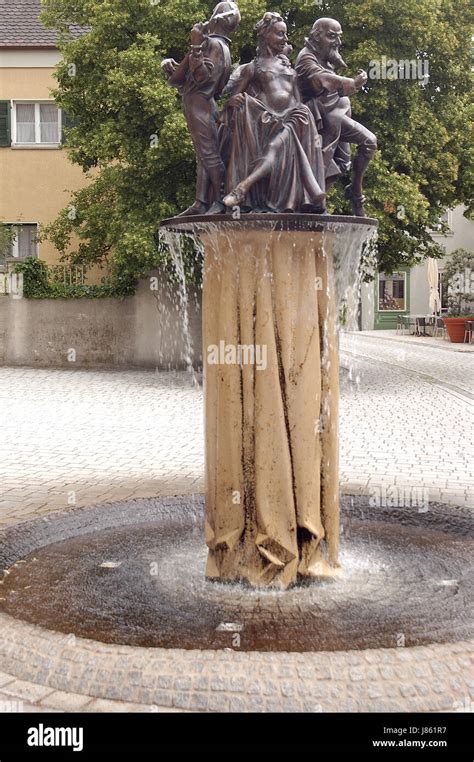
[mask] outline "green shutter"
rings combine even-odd
[[[10,101],[0,101],[0,146],[11,146],[11,133],[10,129],[11,119],[10,114],[11,110],[10,105]]]
[[[62,110],[62,126],[61,143],[66,143],[65,129],[68,130],[73,127],[77,126],[78,120],[73,118],[68,115],[66,111]]]

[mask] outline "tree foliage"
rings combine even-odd
[[[0,222],[0,264],[3,263],[6,257],[11,256],[12,243],[13,243],[15,236],[13,231],[12,226],[5,224]]]
[[[74,261],[99,262],[109,258],[114,275],[126,285],[158,263],[163,256],[157,237],[158,221],[186,207],[193,199],[195,168],[192,146],[177,93],[166,85],[159,64],[169,54],[180,61],[188,49],[190,30],[194,22],[208,18],[214,3],[194,0],[44,0],[43,22],[62,31],[63,60],[57,71],[56,101],[77,123],[68,132],[69,157],[90,174],[90,184],[73,196],[74,214],[64,210],[46,232],[60,250],[65,252],[73,232],[79,239]],[[339,0],[317,3],[312,0],[276,0],[269,5],[261,0],[238,0],[243,20],[232,44],[233,62],[250,60],[254,50],[253,26],[267,9],[280,11],[287,21],[295,56],[315,18],[331,15],[341,22],[344,32],[344,57],[353,75],[360,68],[368,69],[371,61],[386,59],[422,61],[429,66],[429,79],[423,84],[413,79],[369,79],[366,89],[353,98],[354,115],[378,136],[379,150],[366,175],[367,213],[380,220],[379,251],[380,267],[389,271],[441,253],[428,234],[446,208],[462,203],[473,213],[473,82],[471,70],[471,25],[473,14],[471,0]],[[339,186],[330,192],[329,207],[334,213],[349,213]],[[71,40],[66,33],[71,22],[91,29],[79,39]]]

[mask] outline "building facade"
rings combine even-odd
[[[37,243],[38,226],[50,223],[68,203],[71,193],[86,182],[81,169],[71,163],[62,147],[64,116],[57,107],[50,93],[55,86],[54,70],[61,57],[56,46],[56,33],[45,28],[39,20],[40,0],[2,0],[0,4],[0,224],[6,225],[11,234],[11,242],[4,243],[0,252],[0,269],[5,271],[12,263],[30,256],[38,256],[50,266],[58,264],[59,254],[49,241]],[[72,34],[80,34],[82,30],[72,30]]]
[[[428,261],[422,263],[412,268],[402,268],[391,274],[379,272],[373,282],[361,286],[361,316],[359,325],[362,330],[373,330],[396,329],[397,315],[427,315],[432,313],[429,303]],[[447,295],[442,283],[442,276],[446,261],[454,250],[461,248],[471,251],[474,249],[474,223],[463,216],[464,207],[460,206],[446,212],[442,219],[450,229],[445,233],[432,232],[432,238],[446,250],[446,258],[438,260],[439,278],[438,288],[441,298],[441,314],[447,311]]]

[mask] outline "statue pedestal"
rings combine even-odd
[[[339,218],[310,215],[248,215],[237,221],[222,217],[192,219],[166,221],[167,228],[197,231],[205,249],[203,296],[203,344],[206,457],[206,541],[209,548],[206,577],[224,580],[245,580],[256,586],[286,587],[301,577],[327,577],[338,573],[339,512],[338,457],[338,420],[339,378],[336,286],[335,281],[334,244],[340,234],[331,228]]]

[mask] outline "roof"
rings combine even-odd
[[[39,18],[41,10],[41,0],[0,0],[0,48],[55,48],[58,34],[55,30],[44,27]],[[71,37],[78,37],[85,33],[84,29],[76,25],[71,25],[70,30]]]

